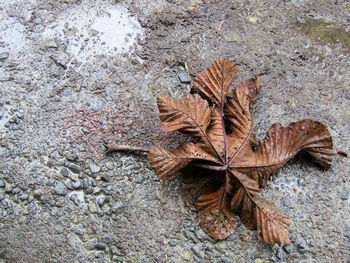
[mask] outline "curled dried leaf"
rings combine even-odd
[[[212,103],[216,103],[223,104],[228,91],[232,84],[235,78],[238,69],[236,65],[232,60],[221,58],[216,60],[212,65],[202,72],[195,78],[194,83],[193,92],[199,92],[209,99]]]
[[[207,153],[203,150],[197,145],[193,143],[189,142],[185,142],[175,149],[171,151],[169,151],[159,146],[156,146],[151,149],[148,156],[151,165],[161,179],[173,179],[177,173],[187,165],[193,160],[205,160],[207,161],[212,160],[214,163],[216,160],[214,157]]]
[[[254,200],[256,206],[255,210],[257,221],[258,238],[263,241],[270,244],[278,243],[279,244],[289,243],[291,242],[288,234],[291,221],[290,217],[281,213],[277,207],[264,199],[256,197]]]
[[[252,104],[256,101],[260,86],[258,78],[253,78],[243,82],[229,93],[237,71],[237,66],[231,61],[227,59],[219,59],[196,77],[192,92],[201,94],[190,94],[185,98],[177,101],[165,96],[157,98],[163,130],[168,132],[177,130],[197,138],[197,142],[187,142],[170,151],[157,146],[151,149],[148,156],[151,165],[159,176],[163,179],[172,179],[178,172],[189,164],[202,169],[212,170],[210,174],[203,177],[199,175],[197,183],[193,183],[184,191],[186,199],[191,201],[199,212],[198,216],[201,227],[214,239],[224,239],[235,231],[237,224],[235,216],[238,215],[246,226],[251,229],[257,228],[259,239],[267,243],[277,243],[281,244],[290,242],[289,233],[290,217],[283,214],[272,204],[257,196],[265,185],[271,173],[275,172],[300,151],[305,151],[312,155],[324,168],[329,168],[332,160],[333,150],[332,140],[329,132],[321,123],[311,120],[304,120],[292,123],[288,127],[283,127],[279,124],[272,125],[268,131],[265,139],[256,144],[254,134],[252,117],[250,111]],[[189,198],[192,192],[194,199]]]
[[[224,239],[233,233],[234,233],[238,223],[234,216],[230,211],[229,206],[229,199],[224,185],[216,180],[211,179],[201,188],[202,192],[199,196],[196,204],[196,208],[199,212],[198,214],[199,222],[201,226],[208,234],[210,236],[215,239]],[[219,189],[216,189],[218,185],[219,185]]]
[[[170,97],[166,96],[162,96],[158,97],[157,103],[159,108],[160,114],[160,118],[162,122],[162,130],[169,132],[177,130],[181,132],[189,134],[195,137],[203,137],[210,122],[210,115],[211,113],[209,105],[207,101],[202,99],[198,94],[190,94],[185,98],[177,101]]]
[[[254,179],[259,181],[260,186],[264,186],[266,183],[270,175],[275,172],[298,153],[302,150],[306,151],[312,155],[324,168],[329,168],[332,160],[333,150],[331,135],[324,125],[318,122],[311,120],[303,120],[301,121],[292,123],[286,127],[283,127],[279,124],[273,124],[268,131],[265,139],[260,141],[254,152],[253,151],[247,152],[235,160],[233,167],[244,173],[248,174]]]
[[[216,240],[220,240],[225,239],[229,236],[233,234],[237,228],[238,222],[234,217],[225,215],[222,210],[214,209],[212,210],[199,211],[198,218],[200,225],[205,232],[210,236]]]

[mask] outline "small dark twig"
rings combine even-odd
[[[348,153],[342,150],[340,150],[336,152],[338,153],[336,154],[343,156],[344,157],[348,157]]]
[[[140,147],[127,145],[115,144],[111,143],[113,144],[104,144],[104,145],[107,149],[105,153],[107,153],[115,151],[121,151],[132,152],[138,155],[147,155],[149,151],[150,150],[142,147]]]
[[[51,58],[57,66],[61,66],[65,71],[67,68],[67,66],[57,61],[53,56],[49,56],[50,60]]]

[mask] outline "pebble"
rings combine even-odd
[[[55,204],[57,207],[63,207],[65,205],[65,201],[64,198],[59,198],[55,199],[57,200]]]
[[[205,257],[205,253],[203,249],[202,251],[201,245],[202,246],[200,243],[198,244],[196,244],[191,247],[193,248],[191,248],[195,255],[202,259]]]
[[[64,183],[69,190],[73,190],[73,186],[72,182],[67,179],[64,181]]]
[[[119,160],[116,162],[116,167],[119,168],[121,168],[123,164],[123,162]]]
[[[258,20],[259,19],[255,16],[250,16],[249,18],[248,16],[248,21],[255,24]]]
[[[301,255],[297,253],[293,253],[289,256],[294,259],[298,259],[300,256]]]
[[[115,190],[113,186],[109,185],[105,190],[105,193],[108,194],[113,194],[111,193],[115,192]]]
[[[156,195],[155,191],[149,191],[151,192],[147,193],[146,197],[148,201],[152,201],[156,199]]]
[[[62,176],[67,177],[69,176],[69,170],[68,169],[64,167],[65,168],[62,168],[60,172]]]
[[[86,189],[86,193],[89,194],[93,193],[93,188],[91,187],[87,187]]]
[[[105,87],[105,92],[108,98],[111,96],[114,90],[114,88],[113,87],[108,85],[108,86]]]
[[[71,175],[70,178],[73,182],[76,182],[78,179],[79,178],[75,175]]]
[[[183,252],[180,254],[180,256],[181,258],[186,261],[190,261],[191,259],[191,255],[192,255],[191,251],[187,250]]]
[[[100,192],[102,190],[98,187],[94,187],[93,190],[93,194],[96,194]]]
[[[105,250],[107,247],[105,244],[101,243],[96,243],[95,248],[99,250]]]
[[[98,71],[100,72],[96,72],[94,75],[96,79],[104,79],[108,78],[108,73],[107,75],[106,71]]]
[[[39,25],[41,22],[41,18],[37,17],[36,16],[33,20],[33,22],[35,25]]]
[[[95,98],[90,101],[90,109],[96,111],[101,110],[105,108],[107,104],[106,103],[104,100],[97,98]]]
[[[276,244],[276,243],[272,245],[272,250],[274,253],[275,255],[278,251],[280,246],[278,245],[280,244]]]
[[[114,262],[125,262],[125,259],[123,257],[119,256],[113,255],[112,260]]]
[[[88,239],[84,245],[84,247],[88,250],[92,250],[94,249],[96,244],[96,240],[92,239],[89,240]]]
[[[89,211],[92,213],[96,213],[98,212],[98,208],[95,202],[91,200],[90,199],[88,206]]]
[[[77,205],[79,205],[79,201],[77,197],[77,194],[73,194],[70,196],[70,200],[71,200]]]
[[[89,187],[89,183],[87,179],[83,179],[82,181],[83,187],[82,185],[83,189],[87,189]]]
[[[282,247],[280,247],[277,252],[276,255],[276,257],[282,261],[283,261],[283,260],[285,256],[285,252],[284,252]]]
[[[21,190],[17,187],[13,188],[12,192],[13,194],[17,194],[20,193]]]
[[[171,247],[175,247],[176,246],[176,242],[172,241],[169,241],[168,243]]]
[[[9,56],[9,52],[4,52],[0,53],[0,61],[2,61],[2,62],[6,60]]]
[[[27,200],[29,196],[26,194],[21,194],[23,195],[19,195],[21,196],[19,197],[22,201]]]
[[[289,254],[291,253],[293,249],[293,245],[291,244],[285,244],[283,247],[284,251]]]
[[[300,238],[298,238],[295,243],[296,243],[298,250],[301,253],[305,253],[309,251],[309,247],[306,243],[306,241]]]
[[[106,199],[106,197],[102,195],[100,196],[98,196],[97,198],[97,202],[101,207],[103,205]]]
[[[278,262],[278,258],[275,256],[273,256],[269,259],[273,262]]]
[[[77,181],[73,183],[73,188],[79,190],[77,189],[82,189],[83,187],[83,182],[80,180]]]
[[[83,127],[81,130],[82,132],[86,134],[90,132],[88,128],[87,127]]]
[[[0,27],[0,31],[6,31],[8,29],[8,25],[6,24],[2,24]]]
[[[34,202],[30,203],[28,206],[28,210],[31,214],[35,214],[37,209],[37,207]]]
[[[53,48],[57,49],[58,47],[57,40],[55,39],[49,39],[47,43],[47,47],[49,48]]]
[[[82,170],[80,166],[76,164],[68,162],[65,162],[65,164],[63,164],[73,172],[78,173],[80,173]]]
[[[183,231],[185,236],[188,240],[191,240],[195,243],[197,243],[197,241],[196,237],[193,232],[190,231],[186,229]]]
[[[120,201],[116,201],[113,205],[112,207],[112,211],[113,213],[117,213],[120,212],[121,209],[124,208],[124,204]]]
[[[55,192],[58,196],[59,195],[63,196],[67,194],[67,190],[65,185],[61,182],[59,182],[55,187]]]
[[[11,184],[7,183],[5,186],[4,190],[6,190],[4,191],[8,193],[12,192],[13,186]]]
[[[301,42],[302,45],[306,48],[308,48],[310,46],[311,42],[310,40],[306,38],[307,39],[303,39]]]
[[[145,178],[144,180],[144,177],[140,174],[136,177],[135,182],[136,183],[140,184],[140,183],[144,182]]]
[[[70,59],[69,55],[62,51],[63,52],[59,52],[55,57],[56,61],[62,65],[65,66],[69,63]]]
[[[231,234],[226,240],[230,241],[234,241],[237,240],[237,235],[233,234]]]
[[[93,173],[97,173],[101,170],[100,166],[96,165],[92,163],[90,163],[89,168],[90,166],[90,171]]]
[[[233,263],[233,262],[230,258],[226,257],[221,257],[221,261],[224,263]]]
[[[96,258],[104,258],[105,254],[103,251],[101,251],[96,254]]]
[[[113,242],[113,239],[109,236],[103,236],[102,238],[101,236],[100,242],[107,244],[109,244]]]
[[[0,180],[0,188],[4,188],[5,186],[5,185],[4,181]]]
[[[349,190],[348,190],[345,188],[343,188],[341,192],[341,196],[340,196],[342,200],[348,200],[349,198]]]
[[[181,71],[180,73],[179,71],[178,77],[180,81],[180,82],[185,83],[190,83],[191,79],[191,76],[185,71]]]
[[[213,241],[209,235],[207,235],[201,228],[197,230],[196,233],[197,238],[201,241],[207,240],[205,241],[211,241],[211,242]]]
[[[1,203],[3,206],[3,207],[12,209],[13,207],[13,202],[7,198],[6,198],[4,199],[3,199]]]

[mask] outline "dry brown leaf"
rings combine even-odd
[[[291,220],[289,216],[282,214],[276,206],[270,203],[264,199],[256,197],[254,201],[256,205],[255,209],[257,225],[258,235],[259,239],[271,244],[276,243],[282,244],[286,243],[290,243],[290,239],[288,233],[289,226],[291,222]]]
[[[185,199],[190,200],[191,192],[195,202],[195,207],[199,212],[198,216],[201,227],[214,239],[224,239],[233,233],[237,227],[236,214],[240,217],[242,222],[250,229],[258,229],[258,238],[267,243],[277,243],[281,244],[290,242],[289,235],[290,218],[282,213],[272,204],[257,195],[266,183],[270,175],[275,172],[298,153],[303,150],[309,153],[325,168],[329,168],[332,160],[333,150],[332,140],[329,132],[321,123],[311,120],[304,120],[292,123],[288,127],[283,127],[279,124],[273,124],[268,131],[265,139],[256,144],[250,107],[256,100],[260,87],[258,78],[253,78],[243,82],[230,92],[228,92],[236,76],[237,66],[228,59],[220,58],[195,78],[192,93],[185,98],[177,101],[167,96],[158,97],[158,104],[163,131],[169,132],[177,130],[195,137],[198,141],[182,143],[178,148],[169,151],[158,146],[151,149],[148,157],[151,165],[159,176],[163,179],[173,179],[186,165],[191,164],[199,170],[192,173],[198,175],[201,169],[212,170],[207,176],[201,177],[186,188]]]

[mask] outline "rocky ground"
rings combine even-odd
[[[305,262],[350,262],[350,243],[349,158],[343,155],[350,152],[350,66],[349,1],[305,0],[282,1],[138,0],[113,1],[61,0],[0,0],[0,258],[0,262]],[[160,123],[157,115],[156,96],[166,94],[179,98],[189,92],[192,78],[219,57],[228,57],[241,67],[235,84],[244,79],[259,75],[263,87],[253,110],[257,138],[263,138],[269,126],[275,122],[288,123],[310,117],[324,123],[332,134],[336,151],[344,152],[334,156],[332,168],[326,172],[303,156],[297,157],[282,169],[263,192],[264,197],[274,203],[293,220],[290,230],[292,243],[284,246],[270,246],[258,241],[256,233],[240,225],[237,232],[224,241],[214,242],[199,227],[196,213],[184,205],[181,196],[181,178],[167,183],[159,180],[150,167],[145,157],[124,153],[104,154],[104,142],[116,142],[146,147],[156,144],[175,146],[184,138],[175,133],[167,135],[160,131]]]

